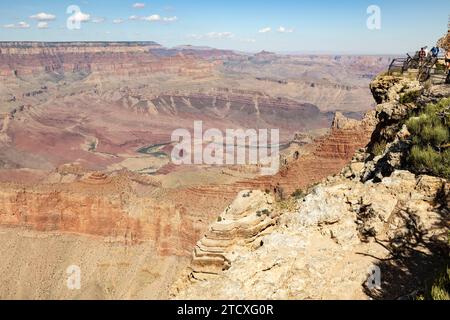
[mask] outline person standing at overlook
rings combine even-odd
[[[446,84],[450,84],[450,51],[447,47],[447,51],[445,55],[445,64],[447,67],[447,79],[445,81]]]
[[[446,53],[445,60],[446,65],[449,70],[450,68],[450,51],[449,49]]]
[[[425,60],[427,56],[427,51],[426,53],[425,47],[422,47],[420,51],[419,52],[419,59],[420,63],[423,63]]]
[[[431,53],[431,57],[433,58],[437,58],[439,54],[440,50],[438,46],[437,48],[436,46],[432,48],[430,52]]]

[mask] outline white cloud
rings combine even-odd
[[[161,16],[157,14],[153,14],[155,15],[151,15],[147,17],[141,18],[144,20],[153,22],[156,21],[161,21]]]
[[[230,32],[211,32],[206,34],[207,37],[213,39],[226,39],[233,38],[234,36],[234,34]]]
[[[282,26],[280,26],[277,31],[280,33],[293,33],[294,31],[294,29],[288,29]]]
[[[49,25],[48,26],[48,22],[44,21],[40,21],[37,25],[37,28],[40,29],[48,29]]]
[[[230,32],[210,32],[204,35],[194,34],[187,35],[189,36],[186,37],[193,39],[199,40],[207,38],[210,39],[229,39],[234,38],[234,34]]]
[[[138,16],[134,15],[131,16],[127,19],[132,20],[137,20],[142,19]]]
[[[28,23],[24,22],[20,22],[16,24],[8,24],[3,26],[4,28],[11,29],[26,29],[30,28],[30,25]]]
[[[190,38],[195,39],[197,40],[200,40],[204,38],[204,36],[196,34],[191,34],[186,37]]]
[[[272,31],[272,28],[271,27],[268,27],[261,29],[257,32],[262,33],[268,33]]]
[[[171,17],[164,17],[161,19],[165,22],[174,22],[178,20],[179,19],[175,16]]]
[[[105,20],[106,19],[101,17],[97,17],[92,19],[92,23],[103,23]]]
[[[160,22],[158,21],[167,22],[174,22],[178,20],[179,19],[175,16],[171,17],[162,17],[158,14],[154,14],[146,17],[140,18],[143,20],[153,22]],[[136,16],[132,16],[133,18],[137,18]]]
[[[52,21],[56,19],[56,16],[52,14],[42,12],[31,16],[30,15],[30,19],[33,19],[41,21]]]
[[[114,19],[113,22],[115,24],[120,24],[124,22],[124,20],[122,19]]]
[[[70,22],[74,23],[79,22],[88,22],[92,19],[91,18],[90,14],[86,14],[80,11],[73,14],[73,15],[68,18]]]
[[[134,5],[133,3],[133,8],[138,9],[146,8],[144,7],[146,6],[145,3],[135,3]]]

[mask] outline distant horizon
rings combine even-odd
[[[17,0],[12,3],[0,2],[0,41],[75,42],[115,41],[136,42],[152,40],[168,48],[187,44],[244,52],[258,52],[264,50],[280,53],[287,52],[312,52],[353,55],[396,55],[416,50],[423,46],[432,46],[447,30],[448,15],[450,11],[450,0],[433,0],[431,4],[417,0],[400,0],[396,1],[380,0],[343,0],[338,2],[329,0],[316,1],[308,0],[301,1],[293,0],[259,2],[255,0],[241,1],[233,0],[212,2],[204,0],[191,1],[171,0],[136,1],[132,0],[102,0],[88,1],[61,0],[56,2],[51,0]]]
[[[316,50],[310,51],[271,51],[266,49],[251,51],[236,50],[229,48],[220,48],[204,45],[205,46],[200,45],[184,44],[176,45],[172,47],[166,46],[155,41],[149,40],[90,40],[50,41],[28,40],[21,41],[17,40],[6,41],[0,40],[0,44],[5,43],[31,43],[35,44],[44,43],[54,44],[63,43],[67,44],[74,43],[89,43],[93,44],[98,43],[100,44],[105,43],[131,43],[152,44],[159,45],[163,48],[168,49],[177,49],[185,47],[192,47],[194,50],[209,49],[213,50],[230,51],[237,53],[250,54],[255,54],[265,52],[273,53],[279,55],[321,55],[328,56],[332,55],[355,56],[384,56],[403,55],[407,53],[369,53],[347,52],[338,51],[334,52],[330,51],[320,51]]]

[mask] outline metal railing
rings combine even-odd
[[[388,71],[390,76],[391,74],[395,72],[399,72],[403,74],[403,73],[408,70],[405,70],[405,65],[408,60],[408,58],[397,58],[393,59],[390,65]]]
[[[411,69],[417,70],[417,79],[421,82],[427,82],[430,78],[434,82],[444,82],[447,75],[448,70],[446,69],[445,64],[439,63],[438,62],[443,59],[442,55],[435,57],[428,56],[425,60],[420,60],[417,54],[413,58],[408,54],[406,58],[394,58],[389,66],[388,72],[389,76],[395,73],[399,73],[403,74]]]

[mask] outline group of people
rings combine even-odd
[[[447,68],[450,69],[450,50],[446,52],[445,61]]]
[[[441,50],[438,46],[434,46],[431,50],[428,51],[428,47],[422,47],[418,53],[418,56],[420,65],[422,65],[426,63],[427,62],[432,61],[432,59],[438,59],[439,54]],[[445,63],[447,70],[446,84],[450,84],[450,50],[446,50],[445,61]]]
[[[447,75],[445,83],[448,84],[450,84],[450,50],[449,50],[446,52],[445,61],[447,69]]]
[[[428,47],[422,47],[420,51],[419,52],[419,59],[422,63],[423,62],[428,58],[438,58],[438,56],[440,52],[440,48],[435,46],[429,51],[428,52]]]

